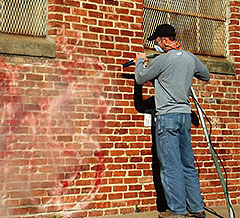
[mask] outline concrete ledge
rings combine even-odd
[[[211,73],[223,74],[234,75],[236,74],[235,69],[235,64],[227,59],[227,58],[216,57],[204,56],[198,56],[198,57],[207,67]]]
[[[235,64],[228,59],[224,57],[216,57],[208,56],[196,55],[207,67],[211,73],[229,75],[234,75],[236,74],[235,69]],[[157,52],[156,51],[151,49],[145,49],[144,52],[148,54],[152,54]]]
[[[19,55],[35,56],[40,57],[47,57],[54,58],[55,56],[55,42],[51,39],[47,37],[40,37],[24,36],[20,35],[6,34],[0,33],[0,53],[4,54]]]

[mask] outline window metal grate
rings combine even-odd
[[[25,35],[38,36],[47,36],[47,10],[48,0],[0,0],[0,32],[4,33],[15,34]]]
[[[217,56],[226,56],[226,14],[227,0],[194,0],[196,1],[188,0],[144,0],[144,31],[145,33],[144,40],[146,48],[153,48],[153,42],[149,42],[147,39],[159,24],[167,23],[172,25],[175,27],[177,34],[177,39],[183,46],[187,50],[197,54]]]

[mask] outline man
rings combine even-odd
[[[163,54],[158,56],[145,68],[144,63],[147,59],[146,54],[142,53],[137,54],[136,71],[135,78],[137,83],[141,84],[154,79],[156,114],[156,134],[157,152],[158,158],[161,164],[161,178],[168,206],[170,211],[159,213],[159,218],[164,218],[168,217],[172,218],[193,217],[204,218],[206,215],[204,211],[203,201],[201,197],[199,179],[194,164],[194,157],[191,142],[191,110],[188,99],[192,83],[193,77],[206,81],[210,80],[210,73],[204,64],[194,55],[182,49],[180,44],[175,40],[176,34],[174,28],[170,25],[164,24],[157,27],[154,33],[147,39],[155,42],[155,49]]]

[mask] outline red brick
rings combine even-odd
[[[112,43],[105,43],[101,42],[100,45],[101,48],[109,49],[113,49],[114,48],[114,44]]]
[[[99,20],[99,25],[102,26],[109,27],[113,27],[113,22],[111,21]]]
[[[82,9],[76,8],[75,8],[72,10],[73,14],[81,16],[87,16],[87,11]]]
[[[105,30],[106,34],[120,35],[119,34],[120,31],[116,29],[107,29]]]
[[[48,36],[56,41],[56,58],[52,59],[22,56],[1,55],[0,90],[1,101],[0,105],[2,141],[5,150],[0,153],[4,165],[11,174],[11,182],[5,182],[9,197],[6,202],[10,206],[9,213],[19,217],[28,214],[29,218],[42,216],[49,218],[54,214],[60,214],[64,210],[72,217],[84,217],[134,213],[136,203],[142,211],[156,210],[155,198],[156,194],[152,179],[152,135],[150,127],[144,127],[144,115],[135,109],[134,100],[134,66],[123,69],[122,64],[131,59],[135,59],[137,52],[144,52],[143,11],[143,0],[126,1],[106,0],[91,0],[77,1],[49,0],[49,15]],[[231,61],[235,64],[236,75],[211,74],[211,80],[207,84],[194,80],[193,85],[197,92],[201,105],[213,124],[212,137],[213,144],[224,163],[229,177],[229,189],[233,204],[239,204],[238,195],[239,185],[239,134],[240,85],[239,32],[239,10],[237,1],[230,1],[230,18],[228,47]],[[200,181],[205,205],[225,205],[224,195],[221,191],[221,187],[202,128],[192,126],[192,138],[194,153],[200,172]],[[155,94],[151,84],[146,83],[143,87],[144,100]],[[21,188],[24,181],[31,190],[26,191]],[[76,206],[84,207],[83,211],[79,212],[72,210]],[[195,106],[191,99],[191,105],[196,112]],[[6,211],[1,216],[8,216]],[[37,207],[40,203],[44,207]]]
[[[114,6],[118,6],[119,4],[117,0],[105,0],[105,4],[114,5]]]
[[[105,17],[103,18],[110,20],[119,20],[119,15],[115,14],[105,14]]]
[[[108,198],[109,196],[109,200],[122,199],[123,196],[122,193],[116,193],[114,194],[109,194]]]
[[[49,11],[52,12],[65,13],[69,14],[70,12],[70,8],[58,6],[49,6]]]
[[[103,13],[93,11],[89,11],[88,13],[90,17],[99,18],[103,18]]]
[[[12,209],[11,213],[12,215],[16,215],[27,214],[28,212],[28,208],[14,208],[16,209]]]
[[[65,3],[67,6],[80,7],[80,2],[74,1],[68,1]]]
[[[82,3],[82,7],[87,9],[96,10],[97,8],[98,7],[94,4],[84,3]]]
[[[134,212],[134,208],[132,207],[130,208],[120,208],[120,213],[122,214],[126,214],[133,213]]]
[[[93,3],[103,4],[104,0],[89,0],[89,2],[95,2]]]

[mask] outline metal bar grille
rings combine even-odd
[[[15,34],[25,35],[38,36],[47,36],[47,8],[48,0],[0,0],[0,32],[4,33]]]
[[[145,47],[149,48],[153,48],[153,42],[149,42],[147,39],[159,24],[168,23],[175,27],[177,34],[177,40],[181,42],[185,49],[194,53],[215,56],[226,56],[226,10],[227,0],[194,0],[196,1],[188,0],[144,0],[144,29],[145,35],[144,37]]]

